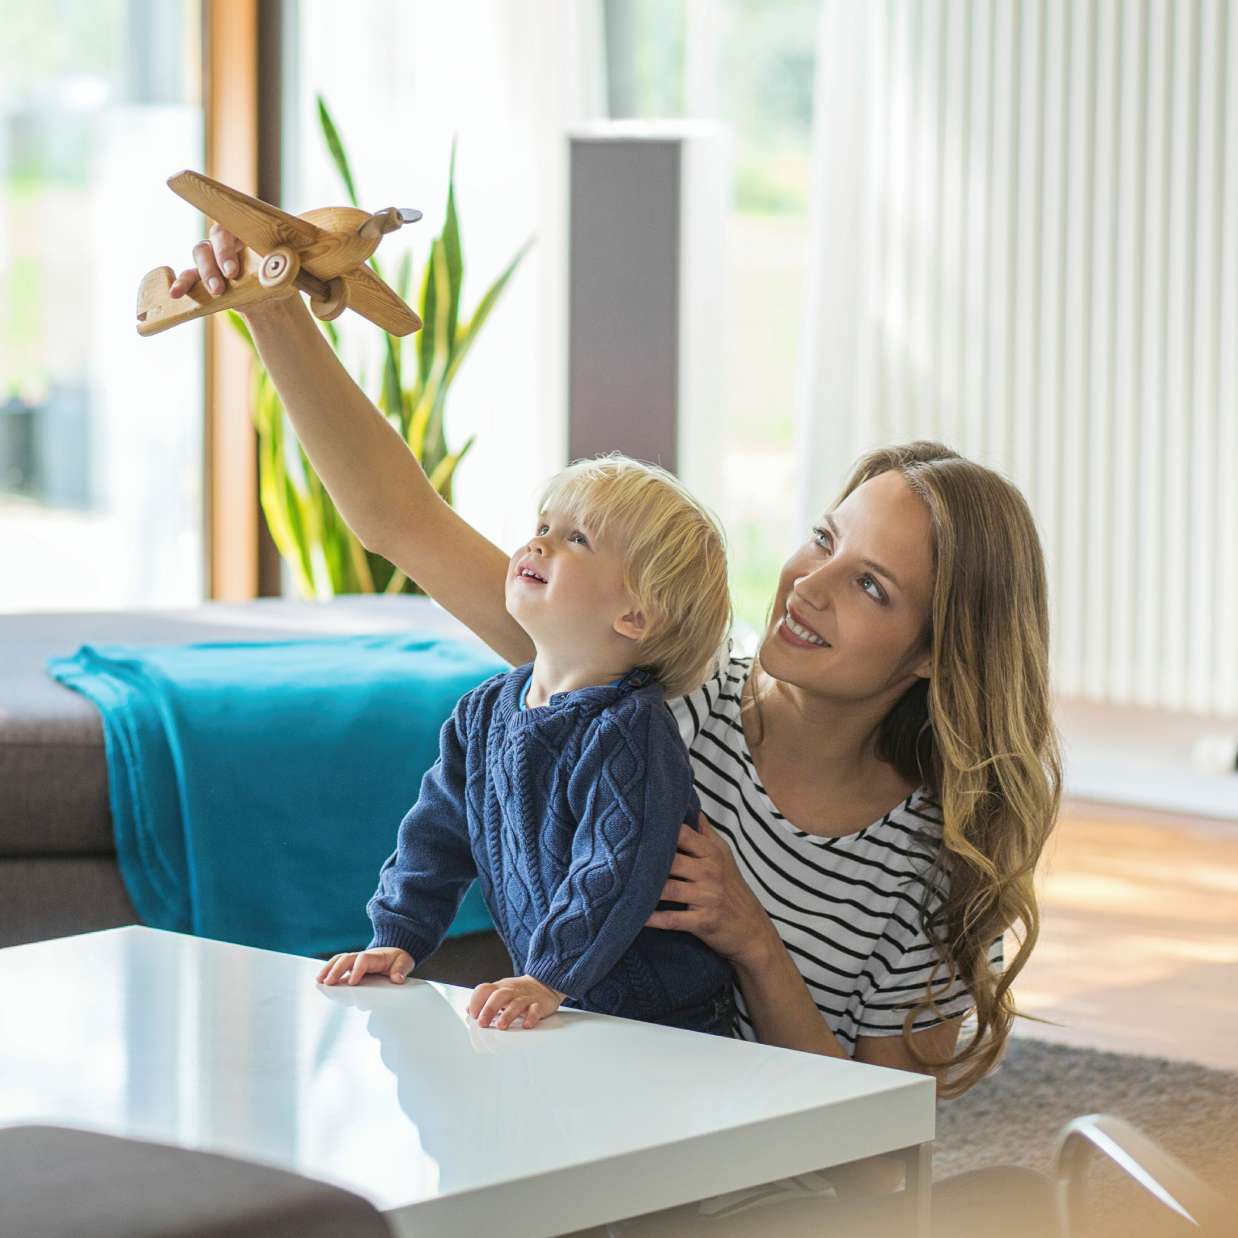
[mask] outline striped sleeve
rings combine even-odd
[[[897,961],[887,969],[883,980],[869,995],[858,1021],[857,1034],[861,1036],[884,1036],[901,1034],[906,1013],[924,999],[931,985],[936,1001],[936,1009],[923,1009],[918,1013],[912,1026],[912,1031],[922,1031],[967,1014],[975,1003],[965,979],[960,976],[951,980],[947,967],[939,961],[935,947],[921,928],[897,952]],[[999,936],[990,945],[987,956],[990,969],[999,974],[1004,966],[1003,939]]]
[[[732,647],[729,638],[718,654],[709,676],[701,686],[692,692],[668,700],[667,704],[674,718],[685,746],[690,748],[699,736],[719,697],[726,687],[726,679],[731,659]]]

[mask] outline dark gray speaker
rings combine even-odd
[[[570,132],[569,344],[568,353],[569,457],[573,459],[615,450],[667,467],[706,492],[716,471],[717,427],[721,417],[724,242],[729,189],[725,130],[705,122],[611,122]]]

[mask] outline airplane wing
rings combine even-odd
[[[365,265],[360,265],[340,276],[347,286],[347,306],[393,335],[404,336],[421,328],[422,320],[394,291]]]
[[[324,234],[315,225],[194,171],[185,170],[169,178],[168,185],[174,192],[200,209],[211,219],[233,233],[247,246],[263,256],[279,246],[300,248],[316,242]]]

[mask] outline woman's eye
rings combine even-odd
[[[872,585],[874,592],[869,593],[869,595],[879,601],[885,602],[885,597],[883,592],[873,577],[867,575],[861,578],[862,583],[865,587],[867,593],[867,585]]]
[[[831,544],[830,533],[823,528],[815,527],[812,529],[813,539],[822,549],[829,549]]]

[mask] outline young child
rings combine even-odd
[[[562,1005],[727,1035],[734,1018],[732,968],[693,935],[644,927],[671,870],[681,823],[697,824],[699,809],[688,756],[664,699],[693,690],[703,681],[726,634],[731,617],[723,536],[714,521],[668,472],[618,455],[575,463],[551,480],[539,504],[535,535],[510,558],[505,605],[534,641],[535,661],[484,682],[462,698],[441,731],[439,760],[423,777],[419,799],[400,825],[396,850],[381,869],[378,888],[368,905],[374,936],[365,952],[336,955],[317,976],[327,984],[381,972],[397,983],[438,948],[471,881],[477,879],[498,931],[522,975],[477,987],[468,1008],[483,1026],[532,1028]]]

